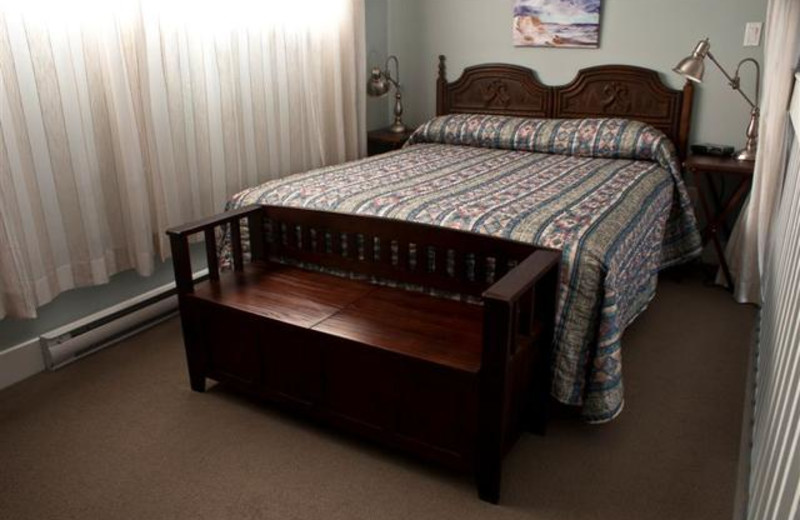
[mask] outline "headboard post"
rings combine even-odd
[[[443,55],[439,55],[438,75],[437,82],[437,98],[436,102],[437,110],[437,116],[443,115],[448,113],[447,104],[447,89],[448,85],[446,75],[446,57]]]
[[[682,161],[687,157],[689,149],[689,136],[690,132],[693,103],[694,89],[694,82],[687,80],[684,86],[683,92],[678,140],[675,144],[678,149],[679,155]]]

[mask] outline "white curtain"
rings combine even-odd
[[[788,149],[787,144],[787,108],[791,93],[794,75],[800,54],[800,0],[770,0],[767,9],[764,68],[759,133],[760,139],[751,193],[746,206],[740,215],[726,250],[728,262],[735,281],[735,297],[739,302],[761,303],[760,278],[763,269],[775,210],[780,197]]]
[[[769,519],[797,519],[800,515],[800,433],[800,401],[797,396],[800,385],[800,84],[795,89],[795,111],[797,115],[783,192],[776,213],[776,218],[764,269],[763,284],[763,303],[761,318],[751,465],[750,494],[747,518],[752,520]]]
[[[365,152],[365,81],[364,0],[90,0],[0,0],[0,316],[33,317],[37,308],[69,288],[106,282],[113,273],[133,267],[144,276],[152,272],[155,254],[166,255],[165,228],[221,211],[227,198],[238,190],[287,174],[359,157]]]

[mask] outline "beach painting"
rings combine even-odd
[[[599,44],[600,12],[601,0],[515,0],[514,5],[513,37],[515,46],[528,47],[588,48],[597,48]]]

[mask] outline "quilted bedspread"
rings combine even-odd
[[[400,219],[509,238],[563,250],[563,257],[552,364],[552,395],[563,403],[582,406],[583,417],[592,423],[613,419],[624,407],[620,341],[624,330],[654,297],[659,269],[692,258],[700,253],[700,239],[672,144],[662,132],[640,122],[616,119],[544,120],[478,115],[454,115],[433,119],[417,130],[403,150],[272,181],[236,194],[228,204],[229,209],[256,203],[291,206]]]

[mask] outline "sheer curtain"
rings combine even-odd
[[[364,0],[307,0],[301,3],[273,0],[0,0],[0,316],[28,317],[62,291],[78,286],[105,283],[113,273],[133,267],[144,276],[152,272],[155,254],[166,255],[165,228],[221,211],[227,198],[239,189],[290,173],[359,157],[365,150],[365,84]]]
[[[740,302],[761,303],[760,286],[760,274],[763,269],[775,209],[780,198],[783,180],[782,176],[787,157],[787,108],[791,93],[793,78],[800,54],[800,0],[770,0],[767,9],[765,52],[760,124],[759,129],[760,141],[751,193],[746,206],[739,217],[726,251],[728,260],[735,282],[735,298]]]

